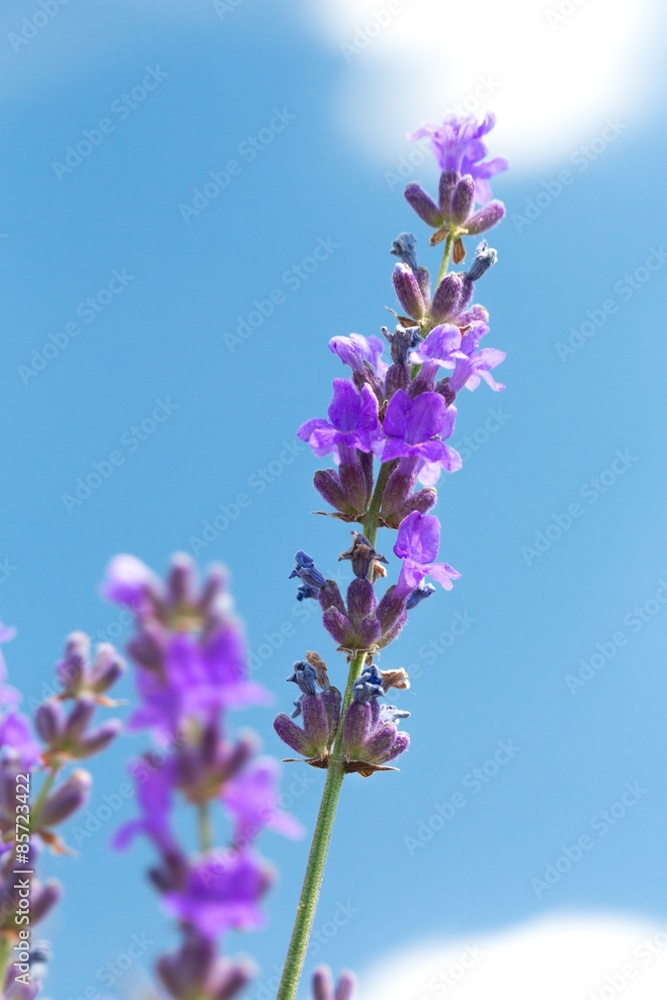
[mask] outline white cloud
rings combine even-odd
[[[567,158],[580,143],[594,139],[610,115],[634,124],[660,88],[651,86],[658,61],[655,44],[663,26],[660,5],[654,0],[472,0],[454,3],[449,0],[322,0],[317,4],[306,4],[303,10],[324,37],[341,55],[341,77],[333,108],[340,124],[368,149],[385,158],[406,151],[404,135],[423,120],[436,120],[448,109],[466,103],[471,110],[494,109],[500,122],[492,138],[492,149],[512,156],[514,168],[530,168]]]
[[[464,940],[436,942],[396,952],[362,975],[360,992],[366,1000],[440,1000],[451,996],[457,1000],[618,1000],[656,1000],[667,995],[667,922],[656,925],[630,917],[594,916],[542,918],[506,931]]]

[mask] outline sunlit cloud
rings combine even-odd
[[[431,943],[397,952],[392,950],[391,955],[365,973],[361,991],[366,1000],[437,1000],[454,996],[457,1000],[618,1000],[656,1000],[667,995],[667,922],[655,924],[628,917],[583,916],[540,919],[500,933]]]
[[[406,151],[404,135],[421,121],[438,119],[449,107],[481,112],[492,107],[500,118],[493,147],[512,156],[514,168],[533,168],[547,162],[561,160],[602,131],[608,118],[636,124],[655,96],[651,71],[658,58],[655,43],[662,21],[661,8],[652,0],[489,0],[474,0],[457,4],[431,0],[322,0],[317,4],[305,4],[304,9],[325,42],[340,53],[340,77],[332,102],[334,120],[365,148],[384,158]]]

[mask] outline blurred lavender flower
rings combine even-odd
[[[0,956],[0,982],[4,982],[3,996],[9,1000],[31,1000],[38,995],[48,953],[46,949],[32,950],[22,915],[25,911],[25,882],[30,886],[30,929],[44,919],[62,895],[59,884],[51,879],[42,885],[35,873],[41,848],[46,845],[56,854],[70,853],[55,830],[87,803],[93,781],[89,772],[77,767],[63,778],[63,772],[70,763],[98,753],[111,742],[121,728],[118,721],[108,722],[94,729],[90,728],[98,704],[114,704],[102,696],[122,673],[123,665],[112,646],[99,646],[94,662],[90,662],[90,642],[83,633],[73,633],[67,640],[64,658],[56,667],[56,678],[61,690],[35,709],[34,723],[18,709],[19,694],[6,684],[6,665],[0,653]],[[16,630],[0,625],[0,643],[13,639]],[[68,713],[61,707],[66,699],[72,703]],[[26,872],[26,880],[16,876],[17,872]]]
[[[175,1000],[229,1000],[247,983],[253,972],[246,962],[218,956],[218,939],[230,930],[249,930],[263,925],[262,899],[273,879],[272,870],[254,848],[255,840],[266,828],[292,838],[302,835],[301,826],[279,806],[277,761],[255,757],[255,741],[246,735],[233,740],[228,733],[227,710],[266,703],[267,691],[247,677],[247,653],[241,625],[234,616],[223,569],[214,566],[200,587],[190,558],[175,555],[165,584],[133,556],[121,555],[110,561],[102,593],[133,608],[136,630],[127,647],[136,665],[136,682],[140,705],[131,718],[133,728],[149,728],[161,753],[150,752],[132,766],[140,815],[117,832],[114,846],[124,850],[138,833],[148,837],[158,854],[158,863],[148,874],[161,895],[166,912],[178,919],[183,941],[177,951],[157,958],[156,970],[164,986]],[[198,821],[198,849],[192,852],[175,832],[172,818],[179,798],[195,808]],[[215,847],[217,815],[210,812],[214,804],[229,820],[229,844],[223,850]],[[297,557],[297,573],[308,587],[320,582],[317,573],[304,552]]]
[[[325,966],[320,966],[314,971],[311,984],[312,994],[312,1000],[353,1000],[354,993],[356,988],[356,978],[352,972],[344,971],[340,974],[338,982],[334,984],[331,970]]]

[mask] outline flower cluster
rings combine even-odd
[[[302,833],[297,821],[279,808],[277,761],[256,755],[255,740],[248,736],[229,737],[226,711],[267,702],[267,691],[246,677],[246,650],[242,628],[233,615],[223,569],[213,566],[201,588],[189,557],[174,556],[165,585],[139,559],[123,554],[110,562],[102,593],[133,610],[136,628],[127,648],[135,664],[139,705],[129,720],[130,729],[149,729],[155,747],[131,767],[141,815],[118,831],[115,844],[123,850],[138,832],[148,837],[159,857],[149,876],[161,895],[166,911],[177,919],[183,940],[177,950],[157,959],[157,974],[170,996],[180,1000],[231,1000],[254,974],[246,960],[230,960],[218,954],[218,940],[227,931],[253,929],[263,925],[261,901],[272,880],[272,871],[253,845],[264,828],[295,838]],[[182,845],[174,830],[173,815],[178,797],[194,808],[198,826],[198,844],[193,851]],[[228,847],[216,850],[214,805],[222,808],[232,828]]]
[[[491,199],[489,178],[508,167],[505,158],[488,159],[484,138],[496,121],[490,114],[480,122],[472,116],[448,115],[440,125],[425,125],[410,138],[430,137],[441,173],[437,201],[416,183],[408,185],[405,198],[421,219],[435,230],[430,244],[444,243],[444,256],[435,284],[417,256],[417,241],[409,231],[399,234],[390,250],[397,259],[392,279],[399,306],[394,332],[382,327],[381,336],[334,336],[328,348],[350,371],[349,378],[335,378],[327,418],[308,419],[296,432],[318,457],[332,456],[335,467],[315,472],[314,485],[337,519],[362,525],[362,532],[353,531],[353,545],[338,558],[351,560],[354,577],[344,598],[336,582],[323,576],[309,555],[299,550],[291,576],[299,579],[297,598],[318,600],[325,629],[353,664],[353,675],[344,698],[329,684],[327,672],[308,660],[297,663],[289,680],[296,682],[301,692],[293,719],[281,713],[274,724],[282,740],[311,764],[325,768],[339,750],[345,770],[369,774],[396,758],[408,745],[408,736],[397,729],[396,722],[407,714],[377,700],[387,691],[386,676],[374,664],[374,656],[398,637],[412,609],[436,590],[427,576],[449,590],[460,574],[447,563],[438,560],[441,526],[431,511],[437,500],[436,486],[442,474],[460,470],[462,458],[451,445],[461,390],[475,391],[483,380],[494,392],[505,388],[490,374],[506,357],[502,351],[481,345],[489,330],[489,312],[473,299],[477,282],[497,260],[497,253],[483,239],[466,271],[447,273],[451,259],[456,265],[465,259],[464,237],[485,233],[505,216],[503,203]],[[393,551],[400,561],[399,574],[380,597],[375,584],[387,574],[387,560],[375,550],[377,530],[382,527],[397,530]],[[303,728],[293,720],[302,715]],[[390,357],[382,357],[387,344]]]
[[[54,880],[42,884],[34,874],[40,852],[46,844],[56,854],[69,852],[55,830],[87,802],[93,780],[88,771],[77,766],[61,781],[63,769],[103,750],[116,737],[121,725],[116,719],[91,728],[96,708],[115,704],[105,694],[122,674],[123,664],[112,646],[102,643],[91,661],[88,636],[74,632],[67,641],[63,659],[56,666],[57,685],[52,696],[37,707],[33,723],[19,708],[20,694],[6,682],[7,671],[0,651],[0,932],[1,978],[4,983],[3,997],[7,1000],[33,1000],[39,991],[47,950],[31,943],[30,930],[48,914],[60,897],[60,885]],[[14,638],[15,631],[0,624],[0,644]],[[42,785],[36,797],[32,795],[39,780]]]

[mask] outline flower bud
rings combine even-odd
[[[97,653],[90,674],[89,684],[90,690],[96,694],[101,694],[109,689],[120,677],[124,670],[124,663],[114,646],[108,643],[102,643],[97,648]]]
[[[369,498],[367,481],[361,464],[357,461],[352,463],[342,461],[339,467],[339,477],[344,493],[345,500],[349,508],[356,514],[364,514]]]
[[[38,817],[40,826],[47,827],[57,825],[61,823],[84,805],[89,796],[92,783],[92,777],[87,771],[77,768],[61,786],[47,796],[39,812]]]
[[[474,282],[483,276],[489,268],[497,262],[498,255],[496,250],[489,247],[487,241],[484,240],[476,247],[474,260],[466,275],[467,282]]]
[[[341,513],[352,514],[356,512],[350,504],[345,491],[342,486],[339,475],[335,470],[329,469],[325,470],[319,470],[314,474],[313,481],[315,487],[325,501]]]
[[[443,278],[436,289],[431,306],[431,317],[437,323],[442,323],[455,314],[460,303],[461,297],[461,281],[459,275],[455,273],[450,273]]]
[[[347,604],[350,620],[356,626],[367,616],[375,612],[377,606],[377,602],[374,588],[370,580],[364,577],[352,581],[347,590]]]
[[[426,313],[425,305],[420,286],[415,275],[410,267],[403,263],[399,263],[394,266],[393,277],[393,283],[399,303],[407,316],[420,321]]]
[[[385,394],[387,399],[391,399],[395,392],[401,389],[405,391],[410,387],[410,371],[406,363],[397,363],[390,366],[387,371],[385,378]]]
[[[233,964],[225,964],[218,975],[210,995],[211,1000],[232,1000],[254,977],[257,971],[251,962],[243,960],[235,960]]]
[[[435,203],[423,188],[418,183],[414,182],[407,185],[404,194],[407,201],[420,218],[428,225],[434,228],[440,227],[443,223],[442,215]]]
[[[160,956],[156,963],[156,970],[163,983],[175,1000],[195,1000],[208,995],[205,991],[206,985],[215,967],[216,959],[216,951],[214,943],[193,931],[189,931],[188,936],[178,951],[174,954]]]
[[[190,607],[194,604],[197,587],[197,583],[194,563],[191,557],[185,553],[177,553],[172,558],[169,572],[167,578],[167,598],[170,604],[177,607]]]
[[[63,689],[63,694],[71,697],[76,695],[82,688],[85,683],[86,672],[90,650],[90,639],[84,632],[73,632],[67,638],[63,660],[56,667],[56,674]]]
[[[90,695],[82,695],[75,702],[66,720],[63,741],[67,744],[76,743],[85,731],[93,717],[96,706],[95,700]]]
[[[48,746],[56,744],[62,739],[65,726],[64,714],[60,702],[50,698],[36,709],[34,717],[35,728],[41,740]]]
[[[101,751],[107,747],[116,737],[122,729],[122,723],[118,720],[111,720],[105,723],[92,733],[80,740],[76,749],[76,759],[83,759]]]
[[[460,178],[459,172],[452,170],[446,170],[442,172],[439,182],[439,201],[441,213],[445,221],[448,221],[450,216],[452,199],[454,191]]]
[[[452,195],[451,206],[451,223],[455,226],[460,226],[465,223],[473,207],[475,186],[474,181],[471,175],[465,175],[457,184]]]
[[[471,235],[477,235],[482,233],[493,227],[502,220],[506,213],[505,207],[503,203],[496,200],[492,200],[485,205],[482,209],[473,215],[467,220],[466,225],[467,232]]]
[[[381,633],[376,645],[382,648],[394,640],[401,630],[406,620],[405,599],[396,592],[396,587],[392,586],[388,590],[379,603],[376,612],[376,616],[381,628]]]
[[[51,880],[42,885],[33,881],[32,888],[30,913],[31,917],[31,924],[33,925],[45,918],[50,911],[58,902],[62,894],[60,884],[53,880]]]

